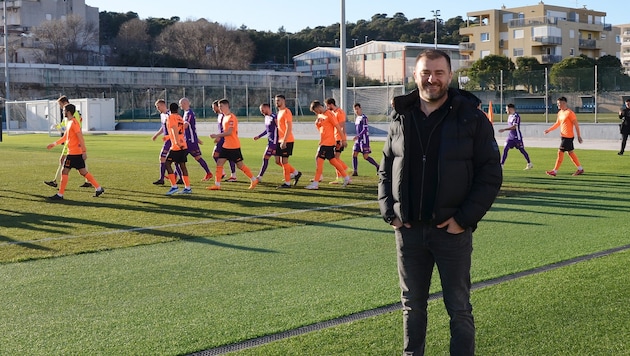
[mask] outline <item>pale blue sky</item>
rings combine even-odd
[[[282,25],[289,33],[297,32],[307,27],[326,26],[340,22],[341,0],[327,0],[307,1],[303,0],[285,1],[241,0],[185,0],[181,1],[163,0],[140,1],[118,0],[86,0],[87,5],[99,8],[99,11],[120,12],[124,13],[132,11],[137,13],[142,20],[149,17],[168,18],[178,15],[182,20],[204,18],[210,21],[239,27],[244,24],[249,28],[261,31],[269,31],[276,32]],[[361,19],[369,20],[376,13],[385,13],[390,17],[398,12],[404,13],[407,18],[433,18],[432,10],[440,10],[442,21],[461,15],[465,20],[467,12],[499,8],[503,5],[509,8],[538,4],[540,0],[488,0],[482,1],[460,0],[436,1],[433,7],[429,1],[391,0],[384,1],[376,0],[345,0],[346,21],[355,23]],[[614,1],[592,1],[588,3],[583,0],[544,0],[548,4],[566,7],[582,7],[586,4],[589,9],[607,12],[605,23],[615,25],[629,23],[628,12],[618,5],[613,5]]]

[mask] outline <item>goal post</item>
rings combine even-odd
[[[351,115],[354,103],[360,103],[363,110],[364,114],[368,116],[371,122],[380,122],[387,121],[389,116],[393,110],[391,105],[394,97],[405,94],[405,87],[402,85],[389,85],[385,86],[347,87],[347,102],[344,109],[348,115]],[[338,89],[333,89],[333,96],[339,103],[340,92]]]

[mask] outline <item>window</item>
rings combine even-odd
[[[524,52],[523,48],[514,48],[513,51],[513,56],[516,57],[523,56]]]
[[[570,56],[574,56],[574,48],[570,48],[569,53]]]
[[[575,30],[571,29],[570,31],[569,29],[569,38],[575,38]]]
[[[481,34],[480,38],[482,42],[486,42],[490,41],[490,34],[488,33],[481,33]]]
[[[522,29],[518,29],[513,31],[513,38],[516,39],[522,39],[524,36],[524,30]]]
[[[480,52],[480,58],[483,58],[491,54],[490,50],[484,50]]]

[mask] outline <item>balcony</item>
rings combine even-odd
[[[562,60],[562,56],[560,55],[541,55],[540,58],[540,63],[543,64],[553,64],[558,63]]]
[[[562,37],[550,36],[537,36],[539,37],[534,37],[533,40],[536,44],[545,45],[561,45],[562,43]]]
[[[580,39],[579,42],[579,48],[584,49],[596,49],[597,47],[596,40],[590,39]]]
[[[474,52],[475,48],[475,43],[467,42],[463,42],[459,43],[459,51],[462,52]]]
[[[534,17],[532,18],[523,18],[510,20],[508,23],[508,28],[523,27],[535,26],[546,25],[556,25],[559,19],[555,17]]]

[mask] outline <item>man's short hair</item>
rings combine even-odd
[[[155,106],[157,106],[159,104],[166,104],[165,100],[163,99],[158,99],[157,101],[156,99]]]
[[[179,105],[176,103],[172,103],[169,105],[169,109],[172,114],[177,113],[179,108]]]
[[[441,57],[445,59],[447,63],[449,70],[451,70],[451,59],[449,55],[445,52],[441,50],[433,49],[427,49],[420,53],[416,58],[415,64],[416,63],[417,64],[420,59],[426,57],[426,58],[431,60],[435,60]]]
[[[359,103],[355,103],[353,107],[356,108],[356,107],[361,108],[361,104]]]
[[[224,98],[219,100],[219,104],[225,104],[229,106],[229,102],[227,98]]]
[[[277,94],[276,96],[275,94],[275,98],[280,98],[284,100],[286,100],[285,96],[281,94]]]
[[[330,97],[331,98],[327,98],[325,101],[327,105],[335,105],[336,107],[336,102],[334,98]]]
[[[58,103],[69,103],[69,101],[67,97],[68,96],[62,95],[64,96],[59,97],[57,100]]]
[[[567,102],[567,98],[563,96],[561,97],[560,97],[556,100],[559,101]]]
[[[219,100],[214,100],[212,103],[213,106],[218,106],[219,104]]]
[[[630,102],[630,98],[629,98],[624,101],[626,102]]]
[[[511,108],[515,108],[515,105],[512,103],[510,103],[506,105],[508,106],[506,107]]]
[[[76,109],[75,105],[71,104],[68,104],[64,106],[64,110],[71,113],[73,116],[76,111]]]
[[[322,103],[320,101],[316,100],[315,100],[311,102],[310,107],[310,111],[314,112],[317,107],[323,107]]]

